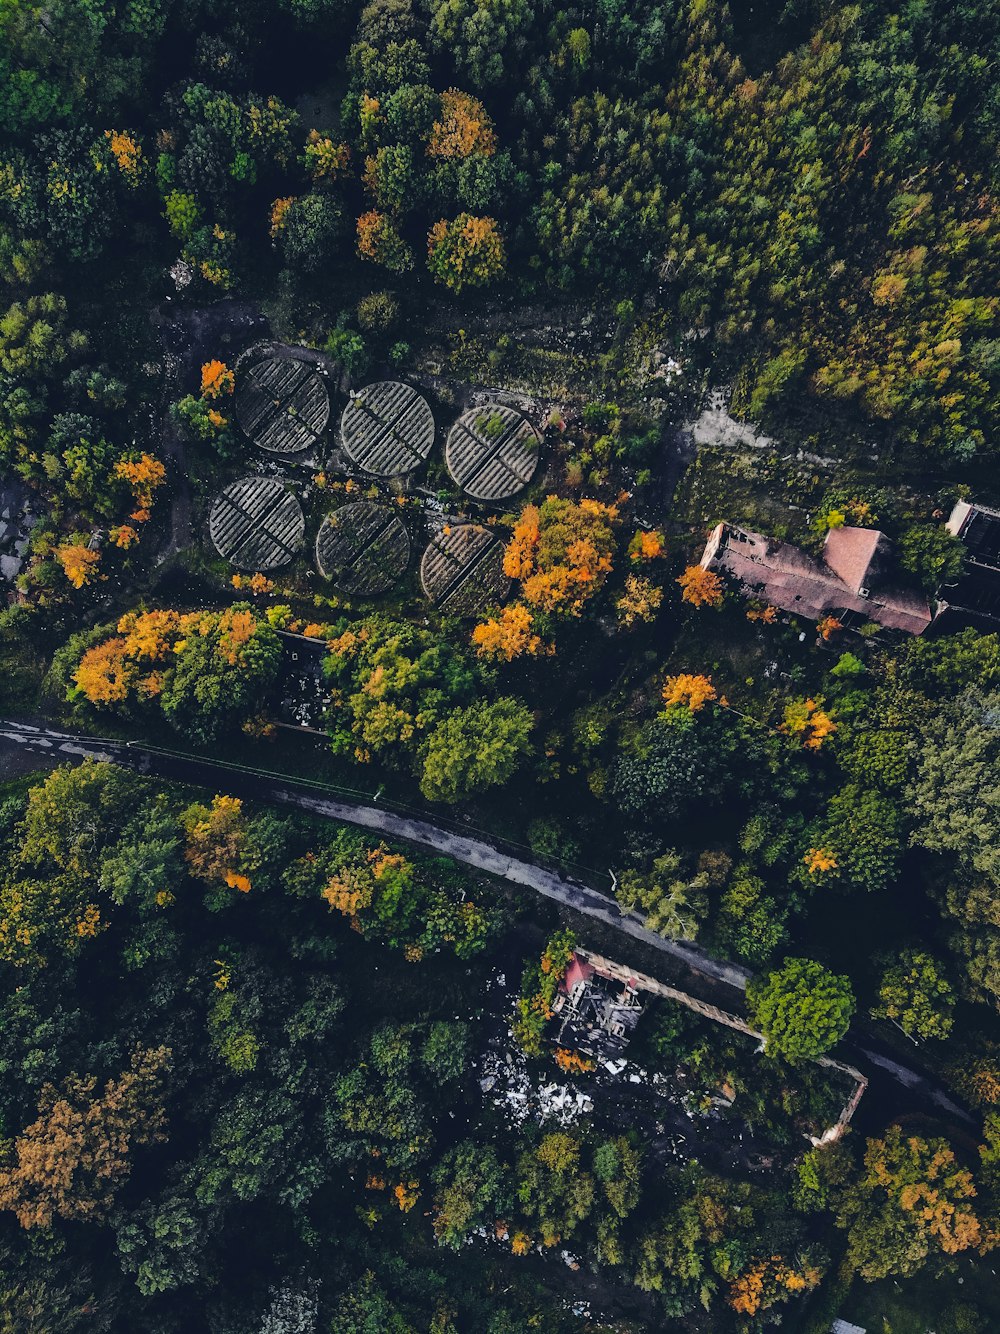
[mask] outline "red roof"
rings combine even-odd
[[[879,547],[885,540],[883,534],[876,530],[845,526],[829,530],[827,535],[823,555],[825,562],[844,584],[856,593],[868,583],[868,573]]]
[[[887,627],[919,635],[933,619],[925,598],[910,589],[884,586],[881,580],[870,588],[868,597],[860,594],[861,583],[849,585],[828,562],[819,561],[793,545],[725,524],[719,524],[710,537],[700,564],[729,574],[747,596],[757,597],[781,609],[817,621],[826,616],[853,611]],[[849,538],[834,544],[835,559],[842,556],[844,570],[854,576],[863,561],[865,572],[874,574],[873,564],[883,535],[872,530],[840,529],[836,533],[866,533],[864,539]]]
[[[591,965],[574,954],[568,966],[562,982],[562,988],[567,994],[571,993],[574,987],[578,982],[588,980],[593,974],[595,970]]]

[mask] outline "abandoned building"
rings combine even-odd
[[[1000,511],[966,501],[958,501],[946,525],[949,532],[961,540],[965,548],[965,566],[957,581],[943,590],[942,595],[948,609],[970,613],[974,617],[986,617],[993,623],[1000,621]]]
[[[878,530],[845,526],[829,530],[820,560],[793,545],[723,522],[710,533],[700,565],[730,577],[742,593],[785,611],[817,621],[832,615],[846,628],[857,628],[867,620],[891,629],[915,635],[922,634],[933,618],[925,597],[899,580],[889,539]]]
[[[552,1007],[554,1016],[550,1036],[558,1046],[575,1050],[594,1057],[616,1057],[627,1047],[642,1010],[635,979],[624,979],[574,953]]]

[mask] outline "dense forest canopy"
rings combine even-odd
[[[869,1327],[981,1334],[1000,1326],[993,1252],[1000,1241],[1000,276],[997,204],[1000,19],[988,0],[783,0],[728,6],[715,0],[121,0],[0,1],[0,1329],[35,1334],[343,1334],[827,1330],[837,1315]]]

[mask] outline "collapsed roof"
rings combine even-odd
[[[796,546],[722,522],[711,532],[700,564],[731,577],[745,596],[757,598],[781,609],[816,620],[832,615],[842,620],[845,614],[856,613],[889,628],[918,635],[931,623],[932,613],[923,595],[897,582],[890,540],[878,530],[849,527],[834,528],[828,533],[822,560],[816,559]]]

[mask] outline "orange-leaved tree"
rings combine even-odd
[[[824,700],[820,697],[816,699],[792,700],[786,706],[784,712],[784,720],[779,730],[789,736],[796,739],[801,745],[810,750],[819,750],[836,730],[836,723],[832,715],[823,708]]]
[[[127,482],[132,491],[135,510],[129,517],[133,522],[143,522],[148,520],[155,492],[162,486],[166,478],[166,469],[162,462],[154,456],[144,452],[136,458],[132,457],[119,460],[115,466],[115,475]]]
[[[521,581],[525,601],[543,611],[579,617],[586,601],[601,588],[611,570],[614,548],[614,526],[619,514],[614,507],[587,498],[577,502],[550,495],[540,506],[526,505],[518,519],[505,555],[504,570],[511,577]]]
[[[441,94],[441,115],[432,125],[427,151],[430,157],[450,158],[487,157],[496,152],[496,137],[492,120],[481,102],[468,93],[452,88]]]
[[[835,616],[829,615],[820,619],[817,624],[817,630],[824,641],[829,641],[835,633],[843,629],[843,623]]]
[[[822,847],[808,848],[803,860],[808,874],[813,877],[838,868],[838,862],[835,854],[828,849]]]
[[[38,1096],[37,1119],[16,1137],[12,1150],[17,1163],[0,1171],[0,1208],[14,1213],[23,1228],[50,1228],[57,1217],[68,1221],[101,1218],[112,1205],[118,1188],[128,1179],[132,1169],[132,1149],[165,1139],[166,1116],[163,1101],[163,1083],[172,1053],[166,1048],[135,1050],[130,1069],[108,1082],[100,1093],[94,1076],[70,1076],[60,1089],[46,1083]]]
[[[698,564],[694,564],[687,567],[677,581],[681,588],[682,600],[696,607],[719,607],[723,601],[724,589],[723,582],[719,575]]]
[[[69,583],[77,590],[95,581],[99,576],[99,568],[100,555],[98,551],[91,550],[83,537],[69,540],[56,547],[54,553],[62,568]]]
[[[105,137],[112,156],[125,180],[133,185],[138,182],[143,170],[143,156],[141,146],[136,138],[127,131],[105,130]]]
[[[729,1300],[732,1307],[737,1313],[753,1316],[796,1294],[815,1289],[823,1273],[818,1267],[808,1262],[798,1265],[791,1264],[778,1254],[769,1258],[753,1260],[748,1269],[731,1283]]]
[[[214,399],[224,395],[232,394],[235,387],[235,374],[222,360],[214,359],[202,365],[201,372],[201,394],[203,398]]]
[[[303,163],[314,181],[325,180],[335,180],[346,173],[350,165],[351,153],[349,145],[344,142],[336,142],[328,136],[322,135],[313,128],[309,133],[303,152]]]
[[[522,656],[537,656],[554,653],[554,645],[547,643],[533,629],[534,619],[530,610],[521,603],[517,602],[504,608],[475,627],[472,633],[472,642],[479,656],[488,659],[510,661]]]
[[[680,674],[668,676],[665,680],[662,692],[663,702],[667,709],[678,707],[687,709],[692,713],[698,712],[707,704],[717,699],[717,694],[710,677],[696,674]]]
[[[137,684],[138,668],[136,662],[129,656],[125,639],[116,636],[88,650],[76,671],[74,679],[78,688],[89,702],[100,705],[124,702]]]
[[[276,238],[285,226],[288,212],[295,201],[295,196],[278,197],[273,201],[270,212],[269,229],[272,239]]]
[[[555,1062],[560,1069],[566,1073],[571,1074],[587,1073],[593,1071],[596,1067],[595,1061],[582,1055],[577,1051],[560,1047],[555,1049],[554,1056]]]
[[[73,675],[69,698],[82,697],[92,704],[107,707],[155,697],[170,723],[197,740],[212,740],[224,726],[238,723],[260,705],[262,692],[276,673],[281,653],[280,642],[268,621],[246,604],[236,604],[220,612],[205,611],[182,613],[167,609],[127,613],[119,619],[116,635],[85,650]]]
[[[662,557],[666,551],[666,545],[664,536],[662,532],[653,530],[649,531],[641,530],[634,535],[629,544],[628,551],[630,560],[634,562],[644,562]]]

